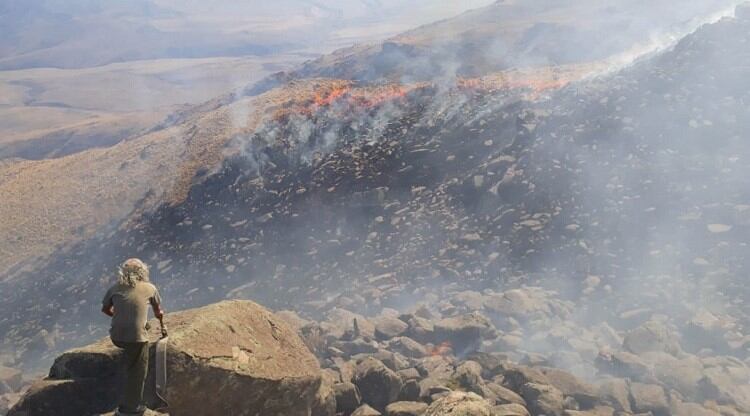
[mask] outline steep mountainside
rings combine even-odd
[[[286,97],[238,132],[221,123],[183,122],[200,132],[213,127],[226,139],[225,160],[195,183],[189,170],[170,204],[59,254],[30,278],[22,273],[0,286],[7,298],[0,308],[4,360],[24,363],[104,334],[103,325],[96,324],[99,296],[111,280],[113,268],[124,256],[141,256],[153,266],[153,279],[162,287],[168,309],[186,308],[228,297],[253,298],[276,308],[289,306],[313,315],[349,298],[348,308],[364,312],[412,304],[430,287],[486,289],[537,283],[578,297],[583,286],[591,286],[577,318],[594,324],[641,306],[678,320],[702,306],[713,306],[747,323],[746,298],[747,246],[742,240],[750,221],[750,189],[743,161],[750,157],[747,76],[750,20],[740,17],[704,27],[668,51],[614,74],[574,83],[558,91],[537,89],[532,85],[490,90],[469,84],[448,89],[427,83],[360,87],[346,81],[296,81],[260,97]],[[156,169],[147,177],[157,183],[173,173]],[[206,115],[231,112],[228,100]]]

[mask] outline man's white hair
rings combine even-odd
[[[123,285],[134,287],[138,281],[149,282],[149,270],[147,265],[139,259],[135,258],[131,258],[122,263],[118,271],[118,282]]]

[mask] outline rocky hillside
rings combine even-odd
[[[622,334],[605,324],[592,327],[577,326],[571,319],[578,304],[559,300],[554,292],[531,287],[500,292],[454,292],[442,301],[415,305],[403,313],[387,308],[369,318],[342,308],[333,308],[322,322],[306,321],[290,310],[274,314],[251,302],[231,301],[166,316],[171,331],[167,356],[169,413],[176,416],[191,414],[354,416],[528,416],[532,415],[575,416],[653,415],[696,416],[742,415],[750,413],[749,366],[735,358],[702,353],[696,356],[683,350],[678,333],[662,318],[651,319]],[[95,344],[67,352],[56,359],[46,379],[35,382],[8,415],[92,415],[110,411],[116,404],[118,350],[106,339]],[[556,353],[543,355],[524,351],[519,342],[524,326],[536,327],[538,341],[546,340],[560,348]],[[596,365],[585,379],[559,368],[577,360],[571,349]],[[720,327],[704,318],[693,322],[693,334],[716,335]],[[153,381],[150,377],[146,394],[150,408],[164,408],[153,392]],[[320,368],[308,347],[315,352],[324,368]],[[156,321],[151,336],[157,338]]]
[[[168,310],[186,309],[230,298],[255,299],[277,310],[292,309],[300,318],[286,312],[339,389],[335,390],[340,413],[349,414],[365,402],[357,415],[395,412],[386,409],[396,401],[408,401],[413,414],[441,415],[452,407],[476,408],[472,414],[581,414],[732,415],[749,413],[747,384],[750,312],[747,308],[747,246],[744,240],[750,220],[747,167],[748,87],[750,15],[745,7],[733,18],[702,27],[672,48],[619,71],[552,85],[521,75],[521,82],[487,82],[359,84],[351,81],[323,79],[294,80],[260,95],[226,97],[174,117],[175,138],[158,136],[120,144],[134,152],[128,162],[96,162],[103,193],[114,188],[106,173],[128,168],[132,160],[149,166],[135,183],[146,201],[156,193],[169,202],[127,218],[112,217],[112,231],[64,248],[35,270],[19,270],[0,285],[6,299],[0,306],[3,364],[20,367],[52,360],[61,351],[104,336],[106,326],[98,313],[100,296],[112,280],[114,266],[125,257],[140,256],[152,266],[152,278],[162,290]],[[194,161],[186,171],[171,171],[167,150],[188,149],[176,157]],[[94,214],[82,210],[78,215],[87,221]]]
[[[740,17],[704,27],[669,51],[614,74],[575,83],[559,91],[538,90],[531,86],[489,91],[469,85],[448,89],[426,84],[358,88],[346,82],[316,81],[293,82],[280,91],[313,91],[274,107],[251,129],[227,137],[229,156],[214,172],[205,172],[182,198],[111,233],[70,248],[30,278],[13,280],[0,322],[7,362],[22,362],[104,334],[91,313],[123,252],[144,257],[154,266],[154,279],[162,286],[170,309],[192,307],[228,297],[254,297],[278,309],[291,306],[314,317],[343,298],[360,312],[376,312],[383,306],[401,308],[446,285],[477,290],[533,284],[555,289],[566,297],[585,300],[576,316],[584,322],[605,322],[624,313],[665,314],[679,324],[703,307],[734,318],[733,341],[741,346],[747,313],[743,300],[747,290],[740,277],[747,268],[741,236],[748,223],[747,177],[741,163],[750,150],[742,139],[747,128],[745,76],[750,57],[745,46],[749,21]]]

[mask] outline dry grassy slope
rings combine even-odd
[[[50,254],[57,248],[90,237],[107,225],[125,220],[132,213],[150,209],[162,203],[178,203],[185,198],[198,171],[209,170],[221,162],[227,150],[225,146],[233,136],[251,133],[267,117],[273,116],[281,107],[312,101],[317,91],[334,89],[346,83],[330,80],[310,80],[291,84],[256,97],[245,98],[226,103],[211,111],[187,113],[179,124],[103,149],[93,149],[57,159],[34,161],[10,161],[0,164],[0,235],[8,236],[0,241],[0,276],[9,277],[14,269]]]
[[[257,81],[274,71],[293,66],[305,58],[300,55],[279,54],[271,57],[184,59],[126,62],[85,69],[61,69],[51,68],[10,71],[0,71],[0,158],[17,157],[33,160],[63,156],[94,147],[107,147],[136,135],[158,123],[174,111],[212,99],[218,95]]]

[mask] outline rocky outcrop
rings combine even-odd
[[[374,318],[335,306],[323,313],[321,323],[310,316],[282,313],[283,319],[253,303],[232,301],[170,315],[170,387],[168,396],[173,414],[217,414],[340,416],[404,416],[481,415],[504,416],[607,416],[637,414],[664,416],[750,414],[750,367],[737,357],[690,353],[682,347],[683,334],[673,322],[645,313],[627,317],[627,328],[582,325],[566,313],[570,303],[554,299],[554,294],[537,288],[518,288],[502,298],[539,305],[526,308],[527,316],[506,314],[483,307],[488,299],[498,299],[496,292],[459,292],[431,305],[417,305],[403,312],[384,307]],[[27,411],[29,415],[84,414],[111,411],[116,399],[118,349],[106,340],[62,354],[54,363],[47,379],[36,382],[14,412]],[[498,351],[497,340],[514,331],[525,332],[528,338],[537,341],[537,353],[516,347]],[[550,338],[571,338],[549,352]],[[148,405],[157,404],[152,391],[147,391]],[[596,347],[597,355],[588,354],[587,349]],[[311,354],[305,345],[311,346],[317,358]]]
[[[313,409],[330,409],[333,391],[321,392],[322,378],[318,362],[287,323],[259,305],[248,301],[227,301],[201,308],[171,314],[165,319],[170,331],[168,354],[168,387],[167,396],[172,414],[210,414],[307,416]],[[107,338],[95,344],[67,352],[56,360],[47,379],[37,382],[20,402],[11,410],[10,415],[89,415],[113,410],[116,402],[118,350]],[[146,394],[149,407],[156,407],[157,401],[150,387]],[[152,340],[157,337],[155,324],[152,331]],[[153,380],[148,379],[147,386],[154,386]]]

